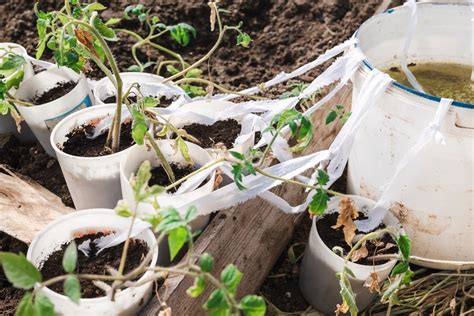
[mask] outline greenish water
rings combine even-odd
[[[435,96],[453,99],[457,101],[474,104],[474,83],[471,82],[471,76],[472,66],[449,63],[427,63],[425,64],[410,64],[409,68],[423,88],[427,93]],[[405,86],[411,87],[405,75],[399,67],[392,67],[384,71],[394,79]]]

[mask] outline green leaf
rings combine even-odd
[[[199,259],[199,265],[202,271],[208,273],[212,272],[214,261],[213,257],[209,254],[207,253],[205,253],[201,255]]]
[[[176,142],[180,151],[184,158],[188,163],[193,163],[193,162],[189,153],[188,146],[187,146],[185,141],[180,137],[179,136],[176,140]]]
[[[245,316],[264,316],[266,313],[266,305],[264,300],[262,297],[254,295],[248,295],[244,297],[243,297],[241,301],[240,300],[239,308],[243,311]]]
[[[405,261],[403,262],[399,262],[393,269],[391,273],[392,276],[399,274],[405,273],[409,269],[409,265],[407,261],[406,263]]]
[[[228,315],[230,308],[229,304],[226,299],[224,292],[222,289],[218,289],[213,291],[206,302],[203,307],[208,311],[208,315],[217,316],[223,316]]]
[[[81,298],[80,283],[77,277],[73,275],[69,275],[65,280],[63,285],[64,287],[64,292],[69,299],[74,302],[74,303],[79,304],[80,298]]]
[[[398,244],[398,246],[402,254],[405,261],[408,261],[410,257],[411,247],[411,242],[408,236],[406,235],[400,235],[397,242]]]
[[[75,241],[73,240],[67,247],[62,260],[62,264],[64,271],[68,273],[72,273],[76,268],[77,258],[77,247]]]
[[[239,45],[247,49],[252,41],[251,36],[244,32],[240,33],[239,33],[237,37],[237,45]]]
[[[242,153],[234,151],[229,151],[230,154],[235,158],[239,160],[245,160],[245,156]]]
[[[133,117],[132,126],[132,137],[135,142],[139,145],[143,145],[144,143],[144,137],[148,130],[148,125],[146,124],[145,117],[142,111],[141,112],[138,106],[134,106],[133,108],[132,106],[132,119]]]
[[[32,288],[36,282],[42,282],[42,277],[40,273],[37,269],[33,264],[29,262],[23,254],[16,254],[4,252],[0,252],[0,261],[3,268],[4,273],[8,281],[13,284],[13,287],[27,290]]]
[[[192,206],[187,209],[184,217],[185,221],[189,223],[197,217],[197,208],[193,206]]]
[[[185,84],[181,86],[183,89],[189,97],[193,98],[199,96],[203,96],[207,94],[206,90],[199,86],[187,84]]]
[[[358,314],[358,310],[357,305],[355,299],[355,295],[351,287],[351,285],[349,279],[343,274],[339,281],[340,285],[340,294],[342,298],[344,303],[348,306],[352,316],[357,316]]]
[[[394,282],[393,282],[389,285],[387,289],[383,294],[381,300],[382,302],[386,302],[387,300],[391,300],[394,295],[396,295],[397,292],[401,285],[402,279],[403,278],[397,277]]]
[[[168,238],[170,254],[170,258],[172,261],[184,245],[188,239],[188,232],[186,228],[182,227],[178,227],[170,232]]]
[[[238,270],[236,266],[232,264],[229,264],[221,273],[221,280],[226,287],[230,293],[235,294],[237,288],[240,283],[242,277],[242,273]]]
[[[242,180],[243,180],[242,175],[242,166],[238,164],[234,165],[232,165],[232,171],[231,171],[234,177],[234,181],[237,186],[240,190],[244,190],[247,188],[243,185]]]
[[[15,316],[29,316],[34,315],[33,297],[31,292],[26,292],[19,303],[16,312]]]
[[[322,215],[327,208],[327,204],[330,199],[328,195],[325,190],[319,189],[317,189],[315,194],[312,199],[309,205],[309,212],[314,215]]]
[[[114,210],[117,215],[123,217],[129,217],[133,214],[130,211],[129,206],[126,200],[119,200]]]
[[[23,66],[26,62],[25,58],[23,56],[12,53],[9,53],[1,59],[0,66],[0,71],[14,71],[18,69]]]
[[[330,111],[327,116],[326,119],[325,124],[328,125],[334,121],[335,121],[338,116],[337,112],[335,111]]]
[[[158,102],[156,98],[149,96],[145,96],[143,99],[143,106],[146,108],[152,108],[157,106],[158,104]]]
[[[110,28],[98,17],[96,17],[93,21],[94,28],[96,28],[99,33],[107,40],[112,41],[116,41],[117,39],[116,35],[114,30]]]
[[[189,296],[193,298],[199,297],[205,290],[205,281],[204,277],[200,276],[195,279],[193,286],[189,287],[186,292],[188,295]]]
[[[131,72],[141,72],[142,70],[140,66],[136,65],[132,65],[128,67],[127,70]]]
[[[100,3],[94,2],[96,3],[91,3],[87,5],[84,9],[85,10],[90,12],[95,11],[101,11],[107,9],[107,7],[106,7]]]
[[[34,306],[34,316],[55,316],[56,314],[54,310],[54,306],[52,302],[50,301],[48,297],[41,293],[38,293],[35,299]]]
[[[318,175],[317,179],[318,183],[319,184],[323,186],[327,184],[328,183],[330,179],[327,173],[323,170],[322,169],[318,169]]]
[[[110,26],[115,25],[121,22],[121,19],[119,18],[111,18],[105,22],[106,27],[107,26]]]
[[[180,72],[179,71],[176,67],[175,67],[172,65],[167,65],[166,68],[167,72],[168,72],[172,75],[174,75]]]
[[[132,187],[134,191],[135,196],[136,200],[138,198],[145,185],[147,185],[151,177],[151,165],[150,161],[146,160],[147,161],[142,162],[137,172],[136,176],[132,177],[131,182]]]
[[[178,24],[170,27],[170,34],[173,39],[179,44],[182,46],[186,46],[189,44],[191,37],[196,38],[197,33],[194,27],[186,23],[180,23]]]
[[[185,77],[188,78],[198,78],[202,75],[203,71],[202,70],[197,68],[193,68],[186,73]]]

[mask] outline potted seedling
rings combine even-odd
[[[34,74],[32,66],[26,59],[27,54],[25,49],[21,46],[13,43],[0,43],[0,134],[14,134],[19,137],[21,141],[27,141],[31,139],[30,135],[31,133],[27,128],[25,124],[22,124],[22,119],[13,102],[15,100],[14,95],[15,91],[23,80],[30,78]]]
[[[145,303],[153,281],[180,274],[195,279],[194,285],[187,290],[187,294],[194,298],[202,295],[208,285],[215,288],[208,297],[203,307],[210,314],[222,313],[226,314],[265,315],[266,307],[263,298],[255,295],[248,295],[239,300],[234,296],[243,274],[232,264],[226,265],[218,279],[213,274],[213,257],[206,253],[197,258],[191,255],[193,248],[193,236],[189,224],[195,217],[197,210],[191,207],[182,215],[172,208],[141,216],[123,201],[116,206],[115,215],[109,210],[91,210],[65,216],[52,223],[34,239],[26,258],[22,254],[0,253],[0,262],[7,278],[14,286],[27,290],[17,309],[17,315],[31,315],[41,309],[41,315],[74,314],[102,315],[107,314],[136,314]],[[134,205],[165,189],[157,185],[149,186],[147,182],[151,179],[150,162],[144,162],[133,179]],[[172,259],[186,244],[189,249],[185,258],[174,267],[164,267],[154,264],[157,257],[156,245],[168,236],[169,250]],[[95,257],[84,260],[85,253],[91,256],[95,252]],[[93,220],[97,215],[101,215],[99,220]],[[168,307],[165,311],[168,315],[171,311]],[[95,258],[103,258],[99,263]],[[97,298],[89,298],[96,293]],[[150,231],[156,232],[156,238]],[[89,261],[96,262],[93,266]],[[96,287],[94,293],[92,286]]]

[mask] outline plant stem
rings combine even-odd
[[[276,131],[272,138],[270,142],[265,149],[262,155],[261,162],[260,160],[259,167],[263,167],[262,166],[273,145],[277,138],[283,127],[283,126],[276,130]]]
[[[151,134],[148,132],[146,132],[145,136],[148,140],[155,151],[160,161],[162,166],[166,173],[171,184],[175,182],[175,176],[173,171],[165,156],[163,154],[161,150]]]
[[[125,240],[124,247],[122,253],[118,270],[118,275],[123,275],[123,273],[125,266],[130,242],[130,238],[132,231],[136,218],[136,212],[133,212],[131,219],[131,223],[127,235],[127,239]]]
[[[227,94],[232,94],[241,96],[257,100],[268,100],[268,98],[260,96],[251,95],[235,91],[230,90],[221,85],[215,83],[209,80],[204,79],[200,78],[184,78],[174,82],[177,84],[192,82],[200,83],[210,85]]]
[[[208,169],[217,164],[221,162],[225,161],[225,158],[220,158],[206,165],[205,165],[189,174],[186,176],[178,180],[165,188],[166,192],[167,191],[179,185],[188,179],[201,172]]]
[[[259,167],[255,167],[255,171],[267,177],[284,182],[300,186],[311,189],[320,189],[320,187],[315,186],[311,185],[298,181],[290,179],[286,179],[269,173],[265,171]],[[324,189],[326,192],[334,196],[347,197],[347,195],[328,189]]]

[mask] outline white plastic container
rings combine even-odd
[[[99,231],[126,230],[130,227],[130,218],[121,217],[116,215],[113,210],[105,209],[93,209],[78,212],[74,212],[59,218],[48,225],[33,240],[28,250],[27,259],[39,268],[50,254],[60,248],[62,244],[70,241],[79,234],[93,230]],[[136,315],[145,304],[152,294],[153,282],[149,282],[137,287],[131,287],[117,292],[114,303],[107,297],[81,299],[79,304],[75,304],[66,296],[55,292],[47,288],[39,290],[51,300],[58,315],[78,316],[85,315]],[[150,249],[154,247],[156,240],[152,231],[148,229],[135,237],[146,242]],[[155,247],[150,266],[155,266],[158,258],[158,251]],[[139,279],[142,280],[150,277],[154,272],[148,271]]]
[[[397,215],[412,241],[412,254],[421,258],[417,263],[423,266],[442,269],[474,268],[474,193],[474,105],[454,101],[452,108],[441,127],[441,133],[445,136],[446,145],[431,144],[402,172],[389,196],[392,201],[400,203]],[[400,160],[415,143],[422,131],[432,121],[440,98],[420,93],[396,82],[367,114],[355,139],[349,161],[348,188],[351,193],[377,199],[381,193],[381,187],[390,180]],[[418,3],[418,24],[408,54],[408,63],[441,62],[471,64],[471,43],[474,39],[471,21],[472,15],[468,4],[452,4]],[[402,6],[373,17],[362,25],[356,35],[359,40],[359,47],[367,58],[364,64],[353,78],[353,101],[357,97],[370,69],[374,67],[385,69],[396,64],[403,45],[410,14],[409,7]]]
[[[340,288],[336,273],[342,271],[344,266],[344,259],[336,254],[330,249],[325,244],[318,233],[316,223],[318,218],[314,217],[308,243],[306,247],[301,267],[299,282],[299,286],[303,295],[308,302],[319,311],[329,315],[333,314],[336,309],[336,305],[342,303],[342,299],[339,294]],[[360,311],[366,308],[377,295],[369,292],[368,288],[364,287],[364,283],[369,279],[372,272],[376,272],[381,283],[388,277],[392,269],[396,263],[395,259],[379,265],[365,265],[349,262],[347,266],[355,274],[356,278],[350,277],[351,285],[352,289],[356,295],[356,303]],[[375,202],[365,198],[357,196],[351,196],[359,211],[367,211],[374,206]],[[339,212],[338,205],[341,199],[340,197],[333,197],[329,203],[327,213]],[[392,214],[388,213],[383,222],[388,226],[399,227],[398,221]]]
[[[49,155],[54,157],[54,151],[50,144],[49,138],[52,130],[57,123],[70,114],[83,108],[90,107],[93,103],[93,98],[90,92],[86,78],[83,74],[78,74],[68,68],[63,67],[59,68],[52,68],[41,72],[23,82],[14,96],[21,100],[30,101],[35,95],[40,94],[54,87],[57,83],[71,81],[71,80],[78,83],[70,92],[55,100],[41,105],[27,106],[17,105],[18,110],[25,120],[42,146]]]
[[[173,107],[178,107],[190,100],[185,91],[173,83],[166,83],[162,89],[150,86],[148,85],[159,84],[165,79],[160,76],[148,73],[132,72],[123,72],[119,74],[123,81],[124,91],[129,88],[132,84],[137,83],[141,86],[141,92],[146,96],[152,95],[153,96],[159,96],[163,95],[167,97],[177,97],[176,101],[173,102]],[[96,98],[96,104],[104,104],[105,99],[115,94],[116,91],[114,86],[108,77],[105,77],[98,81],[95,85],[93,92]]]
[[[80,210],[84,209],[101,207],[106,208],[114,208],[119,200],[122,198],[120,186],[119,166],[121,160],[131,148],[107,156],[95,157],[81,157],[70,155],[62,151],[58,145],[60,146],[67,140],[66,135],[78,126],[89,123],[90,121],[98,118],[113,117],[116,105],[102,105],[87,108],[72,114],[58,124],[51,133],[51,145],[54,149],[76,209]]]
[[[21,133],[18,133],[15,122],[11,116],[8,114],[6,115],[0,115],[0,134],[12,134],[16,136],[19,140],[23,142],[27,142],[33,140],[34,138],[31,131],[23,121],[21,124]],[[0,48],[12,48],[13,52],[24,57],[25,57],[26,61],[23,67],[24,74],[23,77],[23,81],[33,76],[34,72],[33,68],[31,64],[26,58],[27,54],[26,50],[24,47],[14,43],[0,43]],[[13,87],[9,92],[14,95],[15,89]]]
[[[201,100],[197,101],[191,102],[181,106],[180,110],[189,111],[193,111],[194,113],[181,112],[180,114],[172,114],[167,116],[169,120],[175,127],[180,128],[190,124],[195,123],[206,125],[210,125],[211,118],[219,118],[221,120],[233,119],[242,125],[244,115],[235,116],[228,110],[239,105],[230,101],[218,100]],[[255,132],[238,144],[234,143],[234,147],[229,150],[245,153],[254,146]],[[159,113],[160,109],[155,110]]]
[[[132,188],[129,181],[132,175],[136,173],[140,165],[146,160],[150,161],[153,168],[161,164],[154,150],[144,146],[140,146],[136,145],[127,152],[120,165],[120,178],[123,198],[127,201],[129,205],[135,205]],[[215,171],[210,174],[208,179],[204,180],[203,185],[192,191],[181,193],[163,193],[157,196],[156,200],[162,208],[171,207],[178,208],[212,192],[214,189],[215,175]],[[189,165],[178,149],[177,149],[173,140],[156,140],[157,143],[169,163],[174,163],[180,165]],[[213,161],[208,152],[200,147],[192,143],[186,142],[191,157],[196,167],[201,167]],[[193,221],[191,226],[193,230],[203,230],[209,222],[209,215],[205,216],[200,216]],[[139,203],[137,210],[144,213],[154,213],[155,211],[152,205],[148,203]]]

